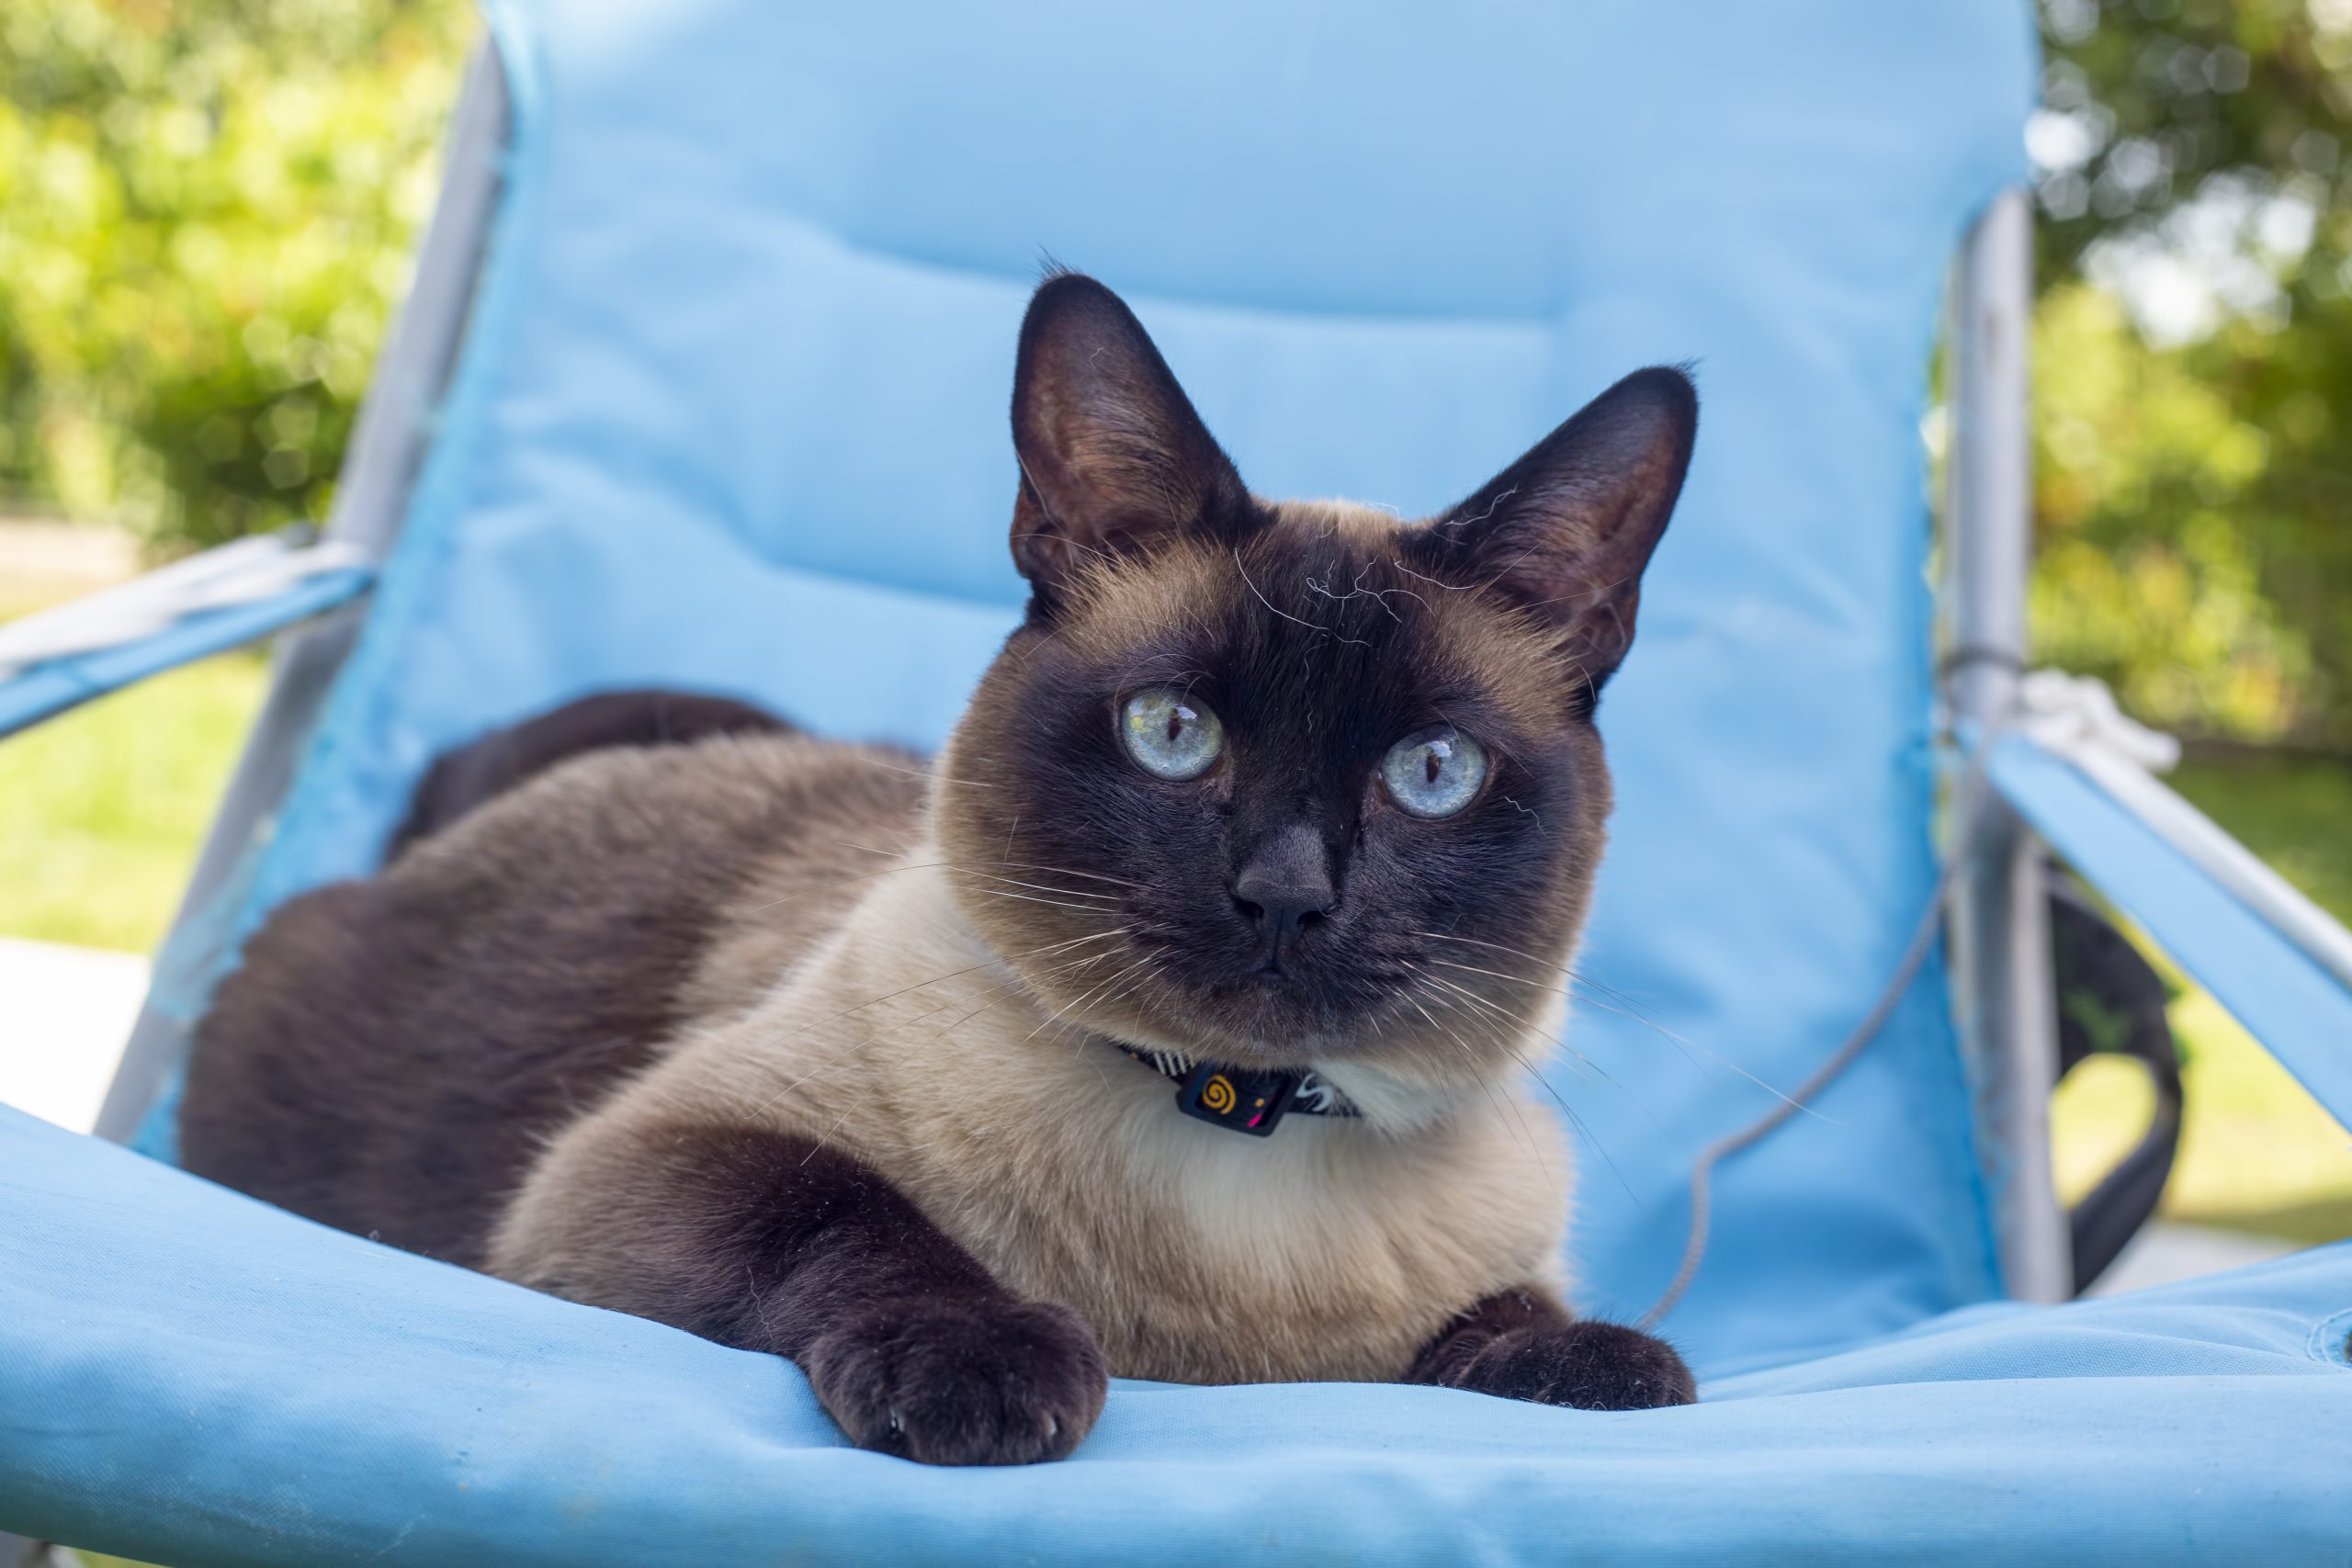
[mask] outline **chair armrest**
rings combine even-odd
[[[0,738],[104,694],[194,660],[249,643],[347,602],[371,586],[374,568],[365,552],[345,540],[318,538],[306,527],[232,542],[159,570],[130,583],[0,626]]]
[[[2177,964],[2210,991],[2343,1124],[2352,1129],[2352,935],[2119,748],[2029,725],[1996,736],[1987,762],[1990,780],[2005,798],[2076,871],[2143,927]]]

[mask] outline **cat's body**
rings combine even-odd
[[[1555,1122],[1515,1077],[1478,1091],[1340,1060],[1320,1067],[1364,1116],[1290,1118],[1263,1141],[1171,1113],[1169,1079],[1085,1031],[1058,1024],[957,913],[943,852],[922,820],[923,784],[904,755],[778,735],[707,739],[691,747],[600,750],[563,764],[409,850],[379,877],[309,894],[266,927],[221,991],[206,1032],[247,1047],[202,1056],[183,1133],[192,1168],[288,1207],[403,1247],[554,1289],[593,1277],[592,1299],[662,1316],[595,1192],[629,1182],[650,1145],[676,1122],[724,1121],[853,1148],[994,1275],[1023,1295],[1074,1306],[1094,1329],[1114,1374],[1195,1382],[1399,1379],[1448,1319],[1493,1292],[1527,1282],[1562,1288],[1556,1252],[1571,1166]]]
[[[924,787],[910,756],[776,736],[707,739],[692,747],[600,748],[558,765],[404,851],[377,877],[329,886],[291,901],[258,932],[215,997],[195,1055],[181,1123],[188,1168],[335,1225],[470,1268],[489,1267],[492,1233],[547,1141],[697,1027],[754,1000],[753,970],[776,975],[854,905],[876,860],[842,843],[904,837],[920,818]],[[735,907],[774,901],[757,922],[729,929]]]
[[[695,744],[651,749],[566,733],[566,713],[439,768],[407,846],[380,876],[294,900],[256,937],[200,1030],[183,1119],[189,1167],[345,1228],[800,1361],[853,1438],[930,1460],[1022,1460],[1068,1451],[1100,1407],[1103,1372],[1193,1382],[1414,1378],[1562,1403],[1627,1406],[1687,1400],[1690,1378],[1665,1346],[1560,1306],[1569,1153],[1524,1078],[1564,1016],[1558,975],[1581,922],[1610,795],[1590,702],[1630,637],[1634,584],[1679,488],[1692,426],[1687,383],[1665,371],[1629,380],[1456,511],[1427,526],[1340,504],[1270,505],[1247,495],[1124,308],[1082,278],[1048,282],[1025,330],[1014,421],[1024,472],[1013,550],[1038,595],[934,769],[890,750],[825,744],[723,714]],[[1288,1114],[1264,1137],[1178,1112],[1171,1083],[1140,1051],[1291,1085],[1315,1073],[1353,1114]]]
[[[681,1121],[742,1120],[780,1134],[853,1148],[996,1278],[1023,1295],[1070,1305],[1091,1325],[1114,1374],[1189,1382],[1399,1378],[1450,1316],[1500,1289],[1553,1280],[1567,1163],[1549,1119],[1519,1103],[1516,1085],[1458,1107],[1340,1064],[1325,1070],[1356,1102],[1391,1105],[1389,1117],[1294,1117],[1263,1141],[1171,1113],[1169,1080],[1081,1029],[1060,1025],[958,915],[938,844],[903,818],[861,839],[898,854],[867,856],[857,901],[812,942],[774,942],[757,971],[783,976],[741,1011],[717,1007],[627,1092],[569,1126],[537,1168],[490,1250],[495,1270],[530,1283],[630,1276],[586,1190],[628,1184],[643,1149]],[[772,773],[779,785],[815,761],[790,741],[717,742],[668,759],[675,772]],[[554,778],[532,804],[543,812],[615,782],[593,761]],[[775,865],[754,883],[762,894],[818,894],[799,866]],[[768,937],[756,917],[715,930],[716,950]],[[695,983],[717,999],[736,987],[706,966]]]

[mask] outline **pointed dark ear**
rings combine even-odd
[[[1697,430],[1697,397],[1690,378],[1679,369],[1655,367],[1632,374],[1597,398],[1480,491],[1411,538],[1421,570],[1451,584],[1489,587],[1556,627],[1563,649],[1577,662],[1594,694],[1623,660],[1632,643],[1642,574],[1668,524],[1685,478]]]
[[[1014,563],[1047,604],[1086,557],[1136,548],[1170,531],[1233,522],[1248,513],[1249,496],[1230,461],[1209,434],[1149,338],[1123,300],[1091,278],[1064,272],[1045,281],[1031,301],[1022,328],[1012,403],[1012,433],[1023,478],[1011,535]]]

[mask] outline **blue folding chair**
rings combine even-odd
[[[2352,984],[2342,936],[2064,713],[2020,721],[2029,215],[2016,189],[2037,61],[2022,0],[1722,0],[1430,6],[787,6],[766,0],[500,0],[457,122],[448,186],[322,540],[253,544],[164,584],[20,627],[0,728],[298,621],[95,1140],[0,1111],[0,1529],[175,1564],[1654,1561],[2093,1555],[2159,1562],[2232,1549],[2340,1565],[2352,1540],[2352,1246],[2118,1299],[2076,1303],[2042,1120],[2056,1053],[2036,829],[2227,1003],[2340,1118],[2352,1113]],[[1665,1327],[1702,1373],[1702,1404],[1640,1415],[1565,1411],[1422,1387],[1115,1385],[1099,1428],[1065,1464],[947,1472],[846,1448],[792,1367],[334,1234],[175,1171],[171,1083],[189,1020],[266,910],[321,881],[367,873],[430,759],[489,729],[596,689],[666,685],[747,696],[825,733],[935,745],[1020,606],[1002,537],[1015,476],[1003,418],[1017,317],[1046,251],[1125,293],[1254,485],[1433,510],[1631,367],[1694,357],[1706,407],[1696,467],[1645,591],[1642,637],[1602,710],[1622,796],[1582,968],[1597,984],[1548,1076],[1577,1114],[1583,1178],[1572,1265],[1584,1311],[1632,1317],[1676,1276],[1692,1216],[1691,1162],[1809,1078],[1874,1004],[1940,886],[1931,833],[1946,728],[2010,805],[1976,817],[1951,891],[1951,962],[1925,964],[1866,1048],[1807,1105],[1714,1171],[1709,1248]],[[1946,726],[1938,717],[1919,425],[1939,303],[1965,235],[1959,286]]]

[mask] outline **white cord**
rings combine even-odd
[[[1913,984],[1928,955],[1944,918],[1952,884],[1983,820],[1982,798],[1992,737],[1988,736],[1976,748],[1956,794],[1954,834],[1926,908],[1916,926],[1894,974],[1864,1018],[1838,1047],[1810,1077],[1761,1117],[1707,1145],[1694,1159],[1690,1178],[1691,1214],[1685,1249],[1677,1274],[1637,1325],[1645,1330],[1655,1328],[1677,1305],[1701,1269],[1710,1238],[1712,1171],[1719,1162],[1763,1139],[1807,1104],[1852,1063],[1873,1040]]]
[[[2023,677],[2011,726],[2042,750],[2065,761],[2319,965],[2352,988],[2352,933],[2154,777],[2150,770],[2170,768],[2179,758],[2178,741],[2127,718],[2102,682],[2039,670]],[[1944,916],[1951,886],[1985,817],[1981,799],[1991,752],[2002,731],[1997,726],[1976,745],[1956,801],[1954,837],[1935,887],[1891,981],[1853,1032],[1793,1094],[1757,1121],[1706,1146],[1692,1164],[1690,1228],[1679,1270],[1640,1325],[1652,1327],[1674,1309],[1703,1261],[1709,1237],[1712,1172],[1720,1162],[1770,1134],[1843,1072],[1878,1033],[1924,964]]]

